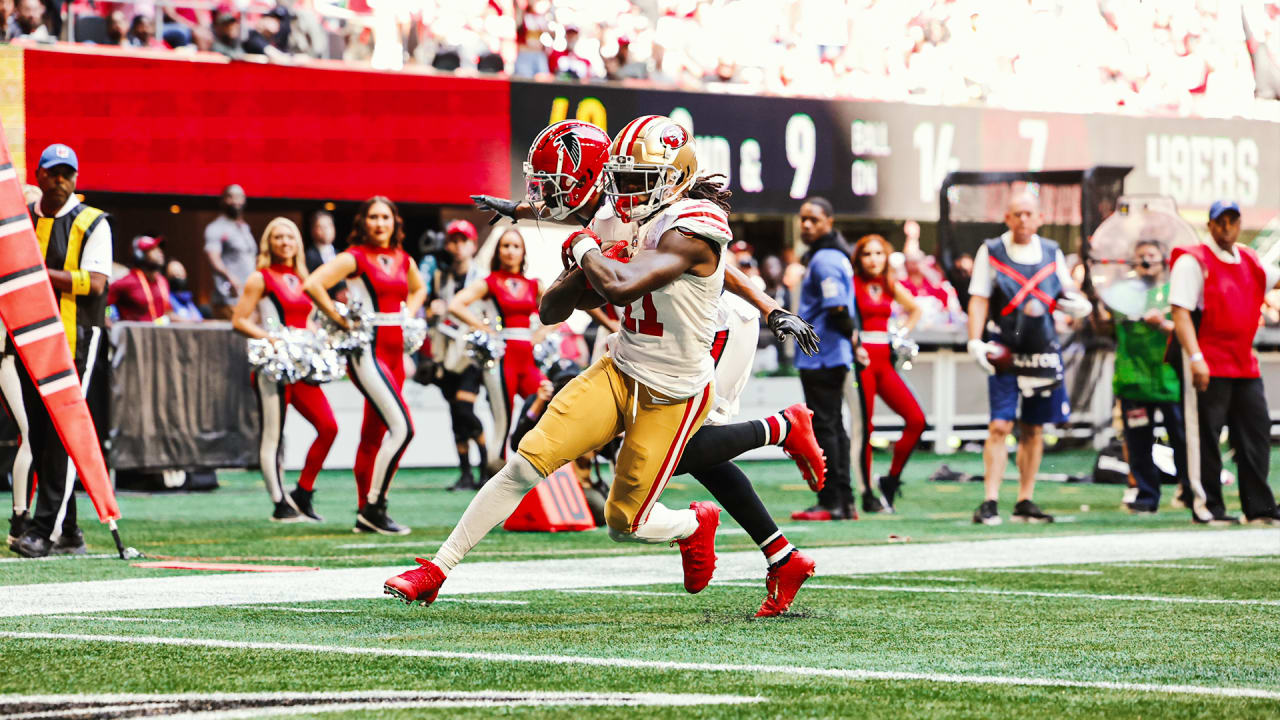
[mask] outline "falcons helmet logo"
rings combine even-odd
[[[579,168],[581,162],[582,152],[581,146],[578,137],[571,132],[565,132],[554,138],[554,142],[560,149],[563,154],[568,156],[572,163],[572,168],[575,170]]]

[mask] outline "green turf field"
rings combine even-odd
[[[85,611],[0,618],[0,653],[17,670],[0,677],[0,717],[35,711],[70,717],[65,697],[38,708],[28,696],[78,694],[100,706],[172,702],[169,693],[258,693],[236,708],[240,718],[279,713],[280,692],[302,693],[287,710],[322,718],[479,717],[498,713],[528,717],[636,717],[936,717],[1279,717],[1280,702],[1280,530],[1191,528],[1186,510],[1135,519],[1118,510],[1121,487],[1041,483],[1036,500],[1061,521],[1051,526],[972,526],[969,517],[982,496],[979,484],[933,484],[923,481],[940,459],[920,454],[910,467],[900,514],[834,524],[794,524],[784,518],[812,500],[790,463],[756,463],[745,466],[791,541],[804,548],[858,554],[954,548],[963,541],[1106,535],[1114,543],[1203,536],[1204,550],[1162,562],[1093,562],[925,571],[906,566],[866,574],[822,566],[786,618],[752,619],[764,593],[759,578],[728,579],[690,597],[677,582],[634,585],[604,573],[590,589],[472,592],[413,609],[383,598],[96,611],[95,586],[79,586]],[[324,525],[272,525],[265,491],[252,473],[224,473],[214,494],[121,497],[125,540],[151,557],[311,566],[340,575],[367,567],[404,566],[436,548],[471,496],[444,491],[453,477],[444,471],[408,471],[392,487],[391,513],[415,531],[405,539],[351,534],[354,492],[348,472],[326,472],[316,487]],[[674,549],[612,544],[604,533],[516,534],[496,530],[457,572],[474,563],[578,559],[594,563],[672,564]],[[37,584],[136,578],[140,588],[165,576],[184,584],[188,571],[140,569],[113,558],[0,562],[0,595]],[[422,694],[394,707],[384,694],[355,709],[337,704],[320,713],[305,693],[376,690]],[[1062,453],[1046,456],[1045,472],[1082,472],[1092,454]],[[754,548],[726,515],[717,546],[722,554]],[[693,483],[671,486],[663,500],[674,507],[706,496]],[[91,554],[110,551],[109,534],[85,522]],[[657,693],[647,708],[615,707],[619,694]],[[1250,557],[1228,557],[1233,537],[1265,545]],[[952,456],[947,464],[973,472],[981,463],[975,456]],[[92,698],[95,693],[141,693],[145,699]],[[564,692],[572,697],[548,698],[536,692]],[[306,573],[274,576],[295,582]],[[198,709],[229,712],[216,703]]]

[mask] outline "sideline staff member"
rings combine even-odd
[[[1173,249],[1170,294],[1176,337],[1184,352],[1178,357],[1184,380],[1184,397],[1187,427],[1188,477],[1193,497],[1192,522],[1217,525],[1237,524],[1239,519],[1226,513],[1220,481],[1222,462],[1218,443],[1223,425],[1227,425],[1237,461],[1241,506],[1248,522],[1280,524],[1280,512],[1267,482],[1270,458],[1270,418],[1258,361],[1251,346],[1258,329],[1264,293],[1280,281],[1280,268],[1262,265],[1253,249],[1236,245],[1240,230],[1240,208],[1234,201],[1217,201],[1210,207],[1208,227],[1213,243]]]
[[[105,293],[111,271],[112,236],[104,212],[81,203],[75,194],[79,161],[71,147],[55,143],[42,152],[35,175],[43,196],[28,207],[42,249],[53,290],[58,297],[62,322],[86,397],[91,395],[90,384],[95,381],[95,370],[104,345]],[[31,468],[39,479],[34,512],[29,519],[18,510],[20,495],[24,502],[30,490],[30,476],[15,479],[14,515],[11,520],[11,549],[26,557],[41,557],[51,554],[84,554],[83,534],[77,526],[74,494],[75,474],[30,374],[20,361],[7,359],[0,367],[8,374],[3,379],[4,399],[12,413],[24,412],[28,435],[21,440],[31,451]],[[10,392],[14,379],[22,389],[18,398]],[[6,336],[6,354],[12,353]]]
[[[1007,460],[1006,439],[1017,419],[1019,426],[1016,464],[1019,472],[1019,487],[1012,517],[1013,522],[1050,523],[1054,518],[1041,510],[1031,498],[1043,455],[1043,425],[1065,423],[1070,409],[1063,381],[1061,357],[1053,317],[1055,307],[1078,318],[1089,315],[1093,306],[1076,292],[1058,244],[1035,234],[1043,222],[1038,200],[1026,191],[1013,195],[1004,218],[1009,231],[997,238],[987,240],[977,252],[969,288],[968,350],[987,373],[991,420],[983,452],[985,498],[973,515],[973,523],[1000,525],[997,502]],[[988,343],[981,339],[990,318],[996,327],[990,339],[1007,346],[1014,356],[1014,371],[997,373],[987,358]]]
[[[813,197],[805,201],[800,210],[801,237],[810,247],[805,259],[807,269],[801,288],[799,316],[812,326],[819,337],[819,352],[811,357],[798,352],[795,360],[807,405],[813,412],[814,433],[827,461],[826,483],[817,496],[817,505],[792,514],[792,520],[819,521],[856,519],[850,476],[851,435],[862,436],[862,417],[852,417],[850,431],[845,433],[841,408],[850,371],[853,366],[854,350],[851,338],[857,329],[853,291],[853,272],[850,260],[850,246],[834,228],[833,207],[825,198]]]

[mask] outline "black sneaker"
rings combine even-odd
[[[287,500],[281,500],[275,504],[275,509],[270,519],[274,522],[285,523],[294,523],[306,521],[306,518]]]
[[[1151,504],[1133,502],[1125,505],[1130,515],[1156,515],[1159,507],[1155,504]]]
[[[1229,515],[1224,512],[1219,514],[1212,515],[1209,519],[1203,519],[1192,512],[1192,522],[1195,524],[1200,524],[1218,527],[1232,526],[1240,524],[1240,519],[1236,516]]]
[[[1246,518],[1246,523],[1256,525],[1266,525],[1271,526],[1280,525],[1280,505],[1270,513]]]
[[[902,482],[898,476],[890,475],[884,475],[879,478],[879,486],[884,504],[889,512],[896,512],[895,506],[896,498],[901,495],[901,488]]]
[[[52,542],[33,528],[29,530],[18,539],[14,551],[21,556],[29,558],[41,558],[49,555],[52,548]]]
[[[314,510],[312,500],[314,494],[314,490],[306,490],[298,486],[290,493],[290,497],[293,507],[304,517],[313,522],[323,522],[324,518]]]
[[[991,500],[987,500],[980,504],[973,516],[973,522],[976,524],[982,524],[990,526],[1000,525],[1002,520],[998,512],[997,501]]]
[[[1026,523],[1050,523],[1054,522],[1054,517],[1042,511],[1033,501],[1028,500],[1024,500],[1016,503],[1011,519],[1013,522]]]
[[[456,482],[446,489],[451,492],[462,491],[474,491],[479,489],[480,485],[475,480],[472,472],[466,472],[461,474]]]
[[[50,551],[50,555],[83,555],[87,553],[87,549],[84,540],[83,532],[78,528],[73,528],[70,532],[64,531],[56,542],[54,542]]]
[[[411,528],[399,525],[387,515],[385,500],[378,503],[370,503],[360,510],[357,516],[356,524],[358,531],[369,531],[386,535],[406,535],[411,532]]]
[[[861,500],[861,508],[863,512],[871,514],[885,512],[886,509],[880,498],[872,490],[867,490],[862,493]]]
[[[10,520],[9,532],[7,538],[7,547],[11,550],[16,552],[18,542],[25,532],[29,518],[28,514],[24,512],[23,514],[13,513]]]

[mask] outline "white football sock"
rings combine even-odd
[[[659,503],[655,503],[646,522],[640,525],[634,533],[621,533],[610,529],[610,536],[614,541],[653,544],[667,543],[689,537],[698,529],[698,518],[692,509],[672,510]]]
[[[527,459],[517,452],[512,454],[506,465],[481,488],[468,506],[452,532],[431,560],[436,565],[447,575],[488,532],[511,515],[528,491],[540,482],[543,478]]]

